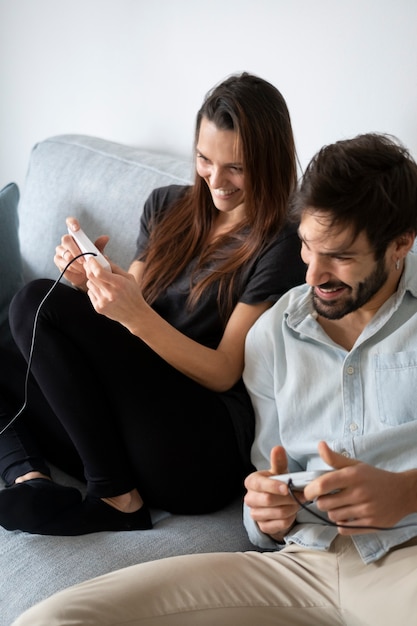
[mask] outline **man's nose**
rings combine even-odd
[[[308,262],[306,274],[306,282],[311,286],[316,286],[325,283],[330,279],[331,275],[327,266],[325,260],[309,258]]]

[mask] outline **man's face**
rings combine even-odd
[[[302,244],[301,256],[308,267],[305,281],[312,287],[313,305],[318,314],[324,318],[334,320],[341,319],[346,315],[362,308],[371,310],[378,308],[392,293],[392,285],[388,280],[390,273],[388,269],[387,254],[377,262],[366,235],[362,232],[352,242],[352,233],[348,230],[331,229],[325,213],[316,212],[304,212],[299,229],[299,233]]]

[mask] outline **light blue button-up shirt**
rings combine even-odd
[[[282,444],[287,453],[290,471],[325,468],[317,450],[318,441],[324,440],[337,452],[393,472],[417,468],[417,255],[410,253],[397,291],[380,309],[363,331],[350,352],[333,342],[318,323],[311,301],[311,289],[306,284],[292,289],[258,320],[247,335],[244,381],[251,396],[256,416],[256,431],[251,460],[257,469],[269,469],[271,447]],[[394,530],[374,532],[351,536],[364,562],[371,562],[380,558],[391,548],[417,535],[417,513],[403,519]],[[336,528],[325,524],[307,512],[302,510],[297,516],[297,523],[287,536],[286,541],[315,549],[326,550],[338,533]],[[250,539],[254,544],[267,549],[277,549],[277,543],[260,531],[245,506],[244,521]]]

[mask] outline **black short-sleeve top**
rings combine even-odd
[[[257,257],[253,259],[241,270],[234,294],[234,303],[256,304],[265,301],[274,302],[292,287],[305,282],[305,266],[300,257],[300,243],[295,224],[288,224],[276,237],[267,242]],[[215,349],[222,338],[224,326],[217,304],[217,286],[215,282],[191,310],[186,304],[189,296],[191,275],[194,269],[194,262],[155,300],[152,306],[156,312],[173,326],[187,336],[208,347]],[[146,202],[141,219],[135,259],[141,257],[146,251],[151,227],[169,211],[187,190],[188,186],[171,185],[153,190]],[[227,405],[237,431],[238,440],[243,440],[244,454],[248,454],[248,437],[251,438],[253,423],[252,412],[241,380],[233,389],[220,395]]]

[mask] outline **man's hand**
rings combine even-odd
[[[396,473],[383,470],[337,453],[331,450],[325,442],[320,442],[318,447],[321,458],[335,470],[311,482],[304,490],[305,498],[316,501],[318,509],[328,514],[330,520],[336,523],[361,528],[339,528],[339,534],[346,535],[363,534],[374,530],[366,527],[391,528],[407,515],[417,511],[417,470]]]
[[[261,531],[267,534],[277,541],[281,540],[292,526],[295,520],[299,505],[295,503],[285,483],[270,479],[272,475],[287,473],[287,459],[284,447],[276,446],[271,451],[271,470],[257,471],[249,475],[245,481],[246,492],[245,503],[250,509],[251,516],[257,523]],[[301,493],[300,498],[304,499]]]

